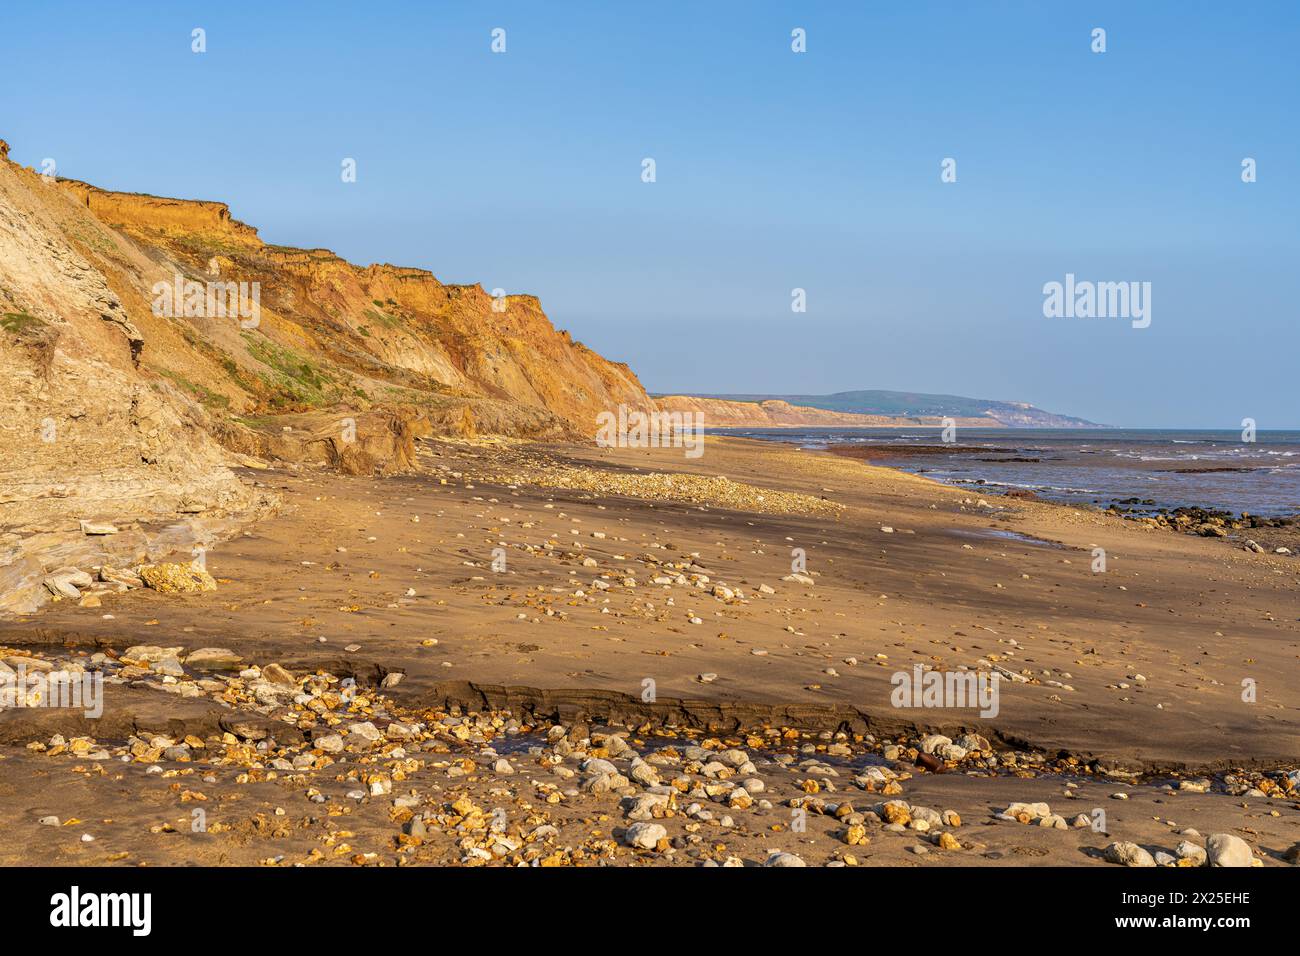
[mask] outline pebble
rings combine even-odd
[[[1156,861],[1148,851],[1134,843],[1128,842],[1115,842],[1106,847],[1104,854],[1107,861],[1131,867],[1150,867],[1156,865]]]
[[[624,841],[627,845],[648,850],[655,849],[659,841],[667,838],[667,831],[661,824],[649,822],[637,822],[628,827],[624,834]]]
[[[1209,867],[1250,867],[1256,863],[1249,844],[1239,837],[1230,834],[1218,833],[1211,834],[1207,841],[1206,850]]]
[[[1207,856],[1206,849],[1187,840],[1182,840],[1175,849],[1175,854],[1179,859],[1192,861],[1195,866],[1206,866]]]

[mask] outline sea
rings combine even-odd
[[[1104,508],[1114,506],[1135,513],[1153,514],[1185,506],[1271,517],[1300,515],[1300,431],[1258,431],[1249,443],[1238,430],[958,428],[955,443],[943,443],[939,428],[877,429],[724,429],[718,433],[793,444],[809,449],[824,449],[837,444],[858,446],[871,462],[923,475],[943,483],[996,493],[1016,489],[1033,491],[1039,499]]]

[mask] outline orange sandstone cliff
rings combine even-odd
[[[356,266],[327,251],[264,244],[254,228],[234,220],[225,204],[105,191],[81,182],[53,179],[12,162],[0,140],[0,596],[0,613],[26,613],[85,584],[87,569],[124,568],[178,554],[185,560],[277,506],[274,493],[238,476],[236,466],[260,466],[264,459],[317,463],[355,474],[383,474],[412,468],[418,437],[435,433],[553,438],[591,437],[603,410],[653,407],[635,374],[556,331],[533,296],[490,297],[480,286],[446,285],[424,270],[386,265]]]
[[[385,265],[356,266],[323,249],[296,249],[262,243],[255,229],[232,218],[226,204],[109,192],[79,182],[59,181],[60,189],[158,264],[133,283],[141,297],[129,311],[145,334],[144,364],[182,382],[201,402],[239,414],[299,411],[335,404],[415,403],[445,406],[448,398],[493,400],[520,407],[520,423],[512,429],[498,410],[487,412],[488,426],[527,433],[550,420],[544,431],[592,435],[598,412],[619,406],[651,407],[637,376],[624,364],[610,362],[553,327],[534,296],[514,295],[495,300],[479,286],[444,285],[426,270]],[[151,309],[155,282],[172,283],[177,275],[197,283],[258,283],[261,310],[256,325],[208,317],[156,317]],[[455,420],[461,420],[464,403],[456,403]]]

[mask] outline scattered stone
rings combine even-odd
[[[1131,867],[1148,867],[1155,866],[1156,862],[1149,852],[1136,844],[1129,842],[1113,842],[1104,851],[1105,859],[1109,862]]]
[[[296,687],[298,682],[290,672],[277,663],[271,663],[261,669],[261,675],[262,679],[274,684],[291,687]]]
[[[1219,833],[1209,835],[1206,846],[1208,865],[1214,867],[1249,867],[1254,865],[1255,861],[1251,848],[1243,839],[1231,834]]]
[[[1182,840],[1175,849],[1175,855],[1181,860],[1189,862],[1185,865],[1204,866],[1207,862],[1207,851],[1202,847],[1187,840]]]
[[[643,849],[652,850],[656,848],[660,840],[667,839],[667,831],[661,824],[650,822],[637,822],[628,827],[624,834],[624,840],[627,845]]]

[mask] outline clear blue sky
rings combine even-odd
[[[1300,361],[1300,4],[1292,3],[543,3],[6,3],[0,16],[0,134],[28,166],[54,157],[60,174],[111,188],[226,201],[269,242],[330,248],[351,260],[427,267],[443,280],[538,294],[553,321],[606,355],[629,361],[651,391],[816,392],[882,387],[1030,401],[1044,408],[1117,424],[1235,427],[1248,415],[1263,428],[1300,425],[1296,386]],[[1070,272],[1082,279],[1152,281],[1152,325],[1140,331],[1121,320],[1044,319],[1042,285]],[[206,28],[208,53],[190,53],[192,28]],[[791,288],[807,289],[808,312],[790,312]],[[808,53],[790,52],[792,28],[806,28]],[[358,182],[340,182],[342,158],[358,160]],[[1259,182],[1242,184],[1240,162],[1255,157]],[[957,159],[957,183],[939,182],[943,158]],[[1092,28],[1107,29],[1107,53],[1090,52]],[[490,53],[492,28],[506,29],[506,54]],[[658,182],[641,182],[642,158],[656,159]]]

